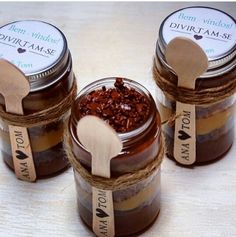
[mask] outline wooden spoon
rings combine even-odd
[[[178,77],[178,87],[182,87],[195,90],[195,85],[196,79],[204,73],[208,68],[208,59],[205,53],[200,46],[190,39],[181,37],[177,37],[172,40],[167,46],[165,55],[167,63],[171,66],[176,73]],[[196,132],[195,105],[186,104],[177,101],[176,106],[176,115],[180,114],[183,115],[176,119],[175,124],[174,147],[174,156],[177,161],[182,164],[189,165],[193,164],[196,159]]]
[[[92,157],[92,174],[95,175],[107,178],[110,178],[110,163],[111,159],[119,154],[122,149],[122,144],[115,130],[98,117],[89,115],[84,117],[78,122],[77,127],[77,135],[80,141],[87,150],[91,153]],[[112,191],[99,189],[92,187],[93,197],[93,231],[98,237],[102,237],[106,236],[111,237],[115,236],[114,219],[113,200],[112,195]]]
[[[5,101],[6,112],[22,115],[24,114],[22,104],[22,99],[27,96],[30,91],[30,86],[28,81],[24,74],[15,66],[7,61],[0,58],[0,93],[4,97]],[[17,178],[23,180],[32,182],[36,180],[36,174],[33,159],[29,138],[27,128],[9,125],[9,130],[14,167]]]

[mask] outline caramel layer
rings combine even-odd
[[[160,186],[160,181],[155,178],[147,187],[143,189],[135,195],[127,199],[120,202],[114,202],[114,209],[117,211],[126,211],[134,209],[142,205],[143,204],[153,200],[153,199],[157,194],[161,190],[158,190]]]
[[[235,110],[235,103],[234,105],[226,109],[219,112],[213,114],[213,115],[206,118],[201,118],[196,120],[196,125],[197,135],[202,135],[210,133],[212,131],[220,128],[226,124],[228,119],[234,114]],[[172,114],[172,110],[161,104],[158,104],[158,108],[160,111],[162,122],[166,122],[170,118]]]
[[[145,187],[138,192],[126,199],[121,201],[116,201],[116,199],[115,195],[119,195],[123,196],[123,192],[127,192],[122,190],[120,194],[114,194],[113,192],[114,206],[114,210],[119,211],[128,211],[140,207],[153,201],[153,199],[159,195],[160,195],[160,173],[157,173],[156,175],[150,183]],[[91,201],[88,200],[92,200],[92,193],[86,189],[82,188],[78,181],[76,183],[78,191],[78,196],[80,201],[84,206],[92,208],[91,207]],[[77,175],[76,179],[80,177],[78,176]],[[129,192],[130,190],[126,191]]]
[[[55,146],[59,143],[63,141],[63,125],[56,130],[52,130],[48,132],[45,132],[44,134],[37,137],[34,137],[30,138],[31,146],[33,152],[41,152],[50,149],[50,148]],[[0,139],[3,139],[5,143],[11,144],[10,143],[9,133],[4,131],[0,129]]]

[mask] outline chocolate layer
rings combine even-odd
[[[234,122],[235,107],[236,105],[234,97],[230,97],[224,101],[210,105],[200,106],[196,106],[196,163],[208,162],[221,157],[228,151],[232,144],[234,139]],[[175,128],[174,123],[166,124],[163,127],[163,131],[166,137],[167,155],[173,159],[174,139],[174,134]],[[173,116],[174,112],[175,102],[173,102],[169,108],[170,104],[167,106],[168,102],[164,105],[159,103],[159,108],[161,112],[162,121],[166,121]],[[167,98],[165,102],[170,101]]]
[[[160,197],[161,193],[160,188],[160,170],[156,170],[153,174],[137,183],[123,188],[115,191],[113,191],[113,199],[114,211],[115,225],[117,229],[116,235],[118,236],[134,234],[143,230],[150,225],[159,211],[160,207]],[[79,208],[80,214],[84,221],[87,225],[91,225],[92,220],[92,190],[91,185],[82,178],[79,173],[75,172],[75,177],[77,196],[77,200]],[[140,221],[144,216],[146,221]],[[126,221],[129,222],[127,225]]]
[[[228,130],[228,131],[217,138],[214,139],[214,136],[211,136],[213,138],[210,140],[208,140],[204,142],[200,142],[197,138],[196,145],[196,163],[200,163],[212,161],[221,158],[230,148],[234,140],[234,127],[231,127],[233,128]],[[174,141],[173,137],[169,136],[169,134],[165,133],[166,141],[167,154],[170,158],[174,159],[173,153]],[[208,136],[210,136],[211,135],[209,133]]]
[[[148,205],[134,209],[130,211],[116,211],[114,212],[115,218],[115,236],[138,236],[138,234],[142,232],[148,228],[155,220],[159,213],[160,209],[160,198],[158,194],[155,199]],[[81,217],[81,218],[87,226],[91,229],[92,223],[92,212],[82,205],[81,204],[79,200],[78,201],[78,210]]]
[[[115,191],[113,191],[114,210],[119,211],[126,211],[134,209],[141,206],[148,205],[154,198],[158,193],[160,196],[160,169],[152,175],[137,183]],[[82,177],[76,172],[75,174],[76,190],[81,203],[85,206],[92,211],[92,190],[90,184],[84,181]]]
[[[34,163],[35,165],[37,177],[40,178],[57,174],[57,173],[62,171],[70,166],[68,159],[63,147],[63,143],[62,142],[49,149],[42,152],[33,152]],[[14,170],[13,160],[12,156],[7,153],[3,151],[0,152],[2,152],[2,156],[6,164],[13,170]]]

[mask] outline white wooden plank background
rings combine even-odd
[[[39,19],[50,22],[58,26],[66,34],[74,61],[74,68],[80,89],[93,80],[109,76],[122,76],[138,80],[148,87],[155,97],[155,87],[151,77],[151,65],[159,26],[164,17],[178,8],[198,4],[196,3],[112,3],[69,3],[55,2],[32,3],[28,2],[14,3],[0,2],[0,25],[20,19]],[[213,164],[189,169],[177,167],[174,162],[167,159],[163,162],[162,171],[162,203],[160,216],[153,226],[141,236],[150,237],[236,237],[236,142],[225,158]],[[82,223],[77,214],[73,174],[71,169],[56,177],[39,181],[35,184],[26,183],[16,180],[13,174],[1,160],[0,165],[0,237],[45,237],[49,236],[78,237],[88,237],[93,235]],[[212,6],[223,10],[235,17],[236,3],[205,3],[199,5]]]

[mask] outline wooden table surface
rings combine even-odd
[[[75,72],[80,89],[93,80],[109,76],[122,76],[137,80],[143,84],[155,95],[155,85],[152,80],[151,71],[152,60],[159,26],[164,17],[175,10],[195,3],[111,3],[69,3],[55,2],[32,3],[28,2],[16,3],[0,2],[0,25],[22,19],[38,19],[50,22],[60,28],[66,35],[73,58]],[[162,198],[161,211],[159,217],[153,226],[141,236],[150,237],[236,237],[236,141],[232,148],[225,158],[215,163],[190,169],[179,167],[172,161],[165,159],[162,166]],[[93,235],[81,222],[76,209],[76,199],[72,168],[57,177],[38,181],[34,184],[18,181],[1,160],[0,165],[0,237],[55,237],[88,237]],[[218,8],[223,10],[235,17],[236,11],[236,3],[205,3],[200,4]]]

